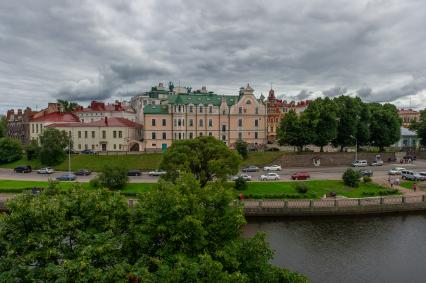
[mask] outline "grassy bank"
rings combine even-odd
[[[235,191],[236,197],[242,192],[246,197],[259,198],[320,198],[325,194],[332,192],[345,197],[356,198],[371,196],[385,195],[390,193],[391,191],[376,184],[370,183],[365,184],[361,183],[359,188],[351,188],[344,185],[342,181],[328,180],[315,180],[317,181],[293,182],[252,182],[248,183],[248,189],[241,192]],[[0,180],[0,193],[17,193],[33,187],[47,187],[49,182],[23,181]],[[130,183],[121,191],[127,195],[133,195],[146,192],[155,188],[156,183]],[[307,193],[303,194],[299,193],[296,189],[296,184],[304,184],[308,189]],[[63,182],[58,185],[62,189],[70,189],[78,183]],[[91,189],[89,183],[80,183],[83,188]],[[228,186],[233,187],[233,183],[231,181]],[[397,191],[392,194],[399,194]]]
[[[73,172],[79,169],[84,168],[94,171],[99,171],[106,165],[112,164],[131,169],[151,170],[159,167],[162,157],[162,153],[143,153],[145,154],[125,155],[71,155],[71,168]],[[250,152],[247,159],[242,162],[242,166],[253,165],[261,166],[269,164],[284,154],[281,152]],[[3,168],[14,168],[20,165],[30,165],[34,170],[43,167],[38,161],[29,161],[24,158],[18,161],[12,163],[0,165]],[[64,162],[57,166],[54,166],[55,170],[64,171],[68,171],[68,158]]]

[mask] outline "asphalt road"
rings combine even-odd
[[[294,173],[299,172],[309,172],[312,180],[322,180],[326,179],[333,180],[340,180],[344,171],[349,167],[343,166],[337,167],[327,167],[305,168],[285,168],[281,171],[277,171],[282,181],[286,181],[291,180],[290,176]],[[372,169],[374,179],[378,179],[387,180],[388,177],[387,172],[391,167],[402,167],[416,171],[426,171],[426,160],[418,160],[411,164],[392,164],[386,163],[382,166],[374,167],[370,166],[359,168],[360,169]],[[13,170],[9,169],[0,168],[0,180],[16,180],[39,181],[46,181],[50,178],[54,179],[65,172],[56,172],[50,175],[42,175],[35,172],[23,174],[21,173],[14,173]],[[148,172],[143,172],[143,176],[134,177],[130,177],[130,183],[143,183],[156,182],[159,178],[148,176]],[[90,176],[78,176],[77,182],[88,182],[97,175],[94,173]],[[268,173],[262,170],[259,172],[249,172],[248,175],[252,176],[252,180],[257,180],[261,174]]]

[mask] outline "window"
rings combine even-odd
[[[32,124],[32,133],[36,132],[35,131],[34,128],[34,124]]]
[[[201,131],[199,134],[200,137],[204,135],[203,134]]]
[[[189,112],[192,113],[193,113],[193,106],[191,106],[193,105],[189,106]]]
[[[102,138],[105,139],[106,139],[106,131],[102,131]]]
[[[180,141],[181,137],[181,133],[178,133],[179,139]]]
[[[209,106],[209,113],[212,113],[212,106]]]
[[[88,149],[88,145],[86,143],[85,145],[85,149],[87,150]]]
[[[241,127],[242,127],[242,119],[239,119],[238,122],[238,126]]]
[[[119,131],[119,138],[122,138],[122,131]]]
[[[255,114],[258,114],[259,111],[257,110],[259,110],[257,106],[255,109]]]
[[[122,149],[122,145],[120,143],[119,145],[119,149],[121,150]]]
[[[96,145],[92,144],[92,150],[95,150],[95,146]]]
[[[162,119],[162,126],[166,126],[166,119]]]
[[[242,133],[240,131],[238,134],[238,138],[241,139],[242,139]]]
[[[212,136],[212,132],[209,132],[209,136]]]
[[[189,138],[192,139],[193,139],[193,133],[191,131],[189,134]]]
[[[226,135],[222,135],[222,140],[225,141],[226,141]]]
[[[222,114],[223,112],[223,115],[226,115],[226,110],[223,110]]]
[[[181,126],[181,119],[178,119],[178,126]]]
[[[152,139],[155,140],[156,138],[156,133],[154,131],[152,134]]]
[[[212,119],[209,119],[208,122],[208,126],[211,127],[212,127],[213,123],[212,124]]]
[[[117,138],[117,132],[115,131],[113,131],[113,138]]]
[[[258,120],[256,118],[255,123],[255,127],[258,127]]]
[[[199,113],[203,113],[203,106],[200,106],[199,109]]]
[[[152,126],[156,126],[156,120],[154,119],[152,119]]]
[[[258,132],[255,132],[255,139],[258,139]]]
[[[189,126],[192,127],[193,125],[193,119],[190,119],[189,122]]]
[[[95,131],[92,131],[91,134],[92,138],[95,138]]]
[[[226,131],[226,125],[222,125],[222,131]]]
[[[38,129],[38,124],[36,124],[36,132],[37,134],[39,130]]]
[[[199,121],[199,126],[202,127],[203,127],[203,121],[201,118]]]
[[[113,145],[114,150],[116,150],[116,144]]]
[[[78,144],[78,149],[81,149],[81,144]]]
[[[167,136],[165,132],[163,132],[162,135],[162,139],[165,140],[167,139]]]
[[[248,105],[252,104],[251,103],[251,100],[247,100],[246,103]]]
[[[241,107],[239,107],[239,114],[242,114],[243,110],[242,112],[243,108]]]
[[[181,105],[179,105],[178,108],[178,112],[181,112]]]
[[[178,120],[174,119],[174,124],[175,128],[177,125],[177,121]]]
[[[78,131],[78,138],[81,138],[81,131]]]

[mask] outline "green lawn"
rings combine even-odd
[[[83,168],[95,171],[100,171],[105,165],[112,164],[132,169],[150,170],[159,168],[162,156],[162,153],[143,153],[145,154],[125,155],[71,155],[71,166],[72,172]],[[283,152],[250,152],[248,158],[242,162],[242,166],[253,165],[262,166],[270,163],[283,155]],[[38,161],[27,161],[24,157],[24,159],[8,164],[1,164],[0,167],[5,168],[14,168],[20,165],[30,165],[34,170],[43,167]],[[62,171],[68,171],[68,158],[63,163],[57,166],[54,166],[55,170]]]
[[[295,181],[281,182],[252,182],[248,183],[248,189],[242,192],[246,197],[259,198],[320,198],[325,194],[331,192],[335,192],[339,195],[353,198],[388,194],[391,191],[374,183],[361,183],[359,188],[354,188],[346,187],[341,181],[329,180],[316,180],[318,181],[293,182]],[[33,187],[47,187],[48,182],[24,181],[0,180],[0,193],[17,193]],[[127,195],[133,195],[146,192],[155,188],[156,183],[130,183],[121,191]],[[83,183],[61,182],[58,188],[65,189],[69,189],[78,184],[87,189],[91,188],[88,183]],[[301,194],[296,191],[296,184],[305,184],[309,191],[305,194]],[[234,195],[238,196],[241,192],[236,191]],[[228,184],[232,188],[232,181]],[[399,194],[397,191],[391,194]]]
[[[404,181],[400,183],[400,186],[408,189],[412,189],[412,187],[414,183],[414,181]]]

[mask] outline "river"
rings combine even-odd
[[[275,252],[275,256],[271,263],[307,275],[312,282],[403,282],[411,283],[426,282],[426,214],[406,214],[402,215],[390,215],[346,217],[288,218],[249,218],[244,232],[245,236],[252,236],[257,232],[265,232],[269,243]]]

